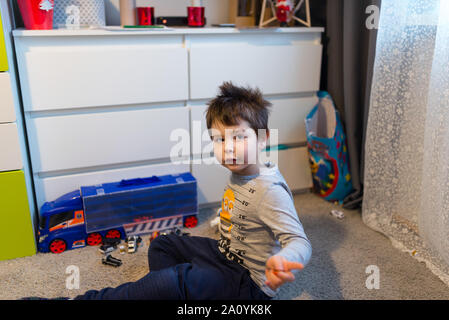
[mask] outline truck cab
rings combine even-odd
[[[79,190],[77,190],[66,194],[55,200],[44,204],[41,209],[39,223],[39,239],[38,248],[40,252],[46,252],[61,253],[68,250],[89,245],[97,245],[101,244],[103,237],[112,238],[121,238],[125,235],[123,230],[110,230],[102,232],[97,232],[89,234],[86,233],[85,222],[82,199]]]

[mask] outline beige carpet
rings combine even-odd
[[[308,265],[297,277],[295,281],[284,286],[276,299],[449,299],[449,288],[426,268],[424,264],[420,263],[408,254],[393,248],[389,240],[380,234],[366,227],[361,220],[360,211],[341,210],[347,215],[342,221],[329,215],[330,210],[341,208],[325,201],[314,194],[307,193],[295,195],[295,204],[301,220],[313,247],[312,259]],[[102,256],[97,247],[90,247],[69,251],[59,255],[39,253],[33,256],[4,261],[0,261],[0,299],[16,299],[28,296],[57,297],[64,296],[73,297],[90,289],[100,289],[107,286],[114,287],[126,282],[137,280],[148,272],[147,254],[148,242],[146,236],[137,253],[120,255],[116,250],[112,255],[122,260],[124,264],[117,268],[101,264]],[[218,237],[208,223],[214,216],[215,209],[202,209],[199,216],[200,222],[199,226],[191,230],[191,234],[213,237]],[[366,280],[369,275],[365,271],[369,265],[376,265],[380,272],[380,289],[366,289]],[[80,289],[67,290],[66,279],[71,275],[66,273],[67,268],[72,265],[78,267],[80,272]]]

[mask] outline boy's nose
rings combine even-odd
[[[231,138],[231,141],[226,140],[225,147],[225,153],[233,153],[234,151],[234,143]]]

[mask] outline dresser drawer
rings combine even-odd
[[[11,172],[0,172],[0,260],[11,259],[36,254],[36,249],[30,211],[28,201],[25,178],[23,171],[13,171]]]
[[[276,129],[278,134],[278,143],[274,140],[274,136],[272,136],[271,145],[282,144],[288,144],[306,142],[305,117],[316,104],[319,99],[315,96],[313,97],[291,98],[271,98],[267,99],[272,103],[272,108],[268,125],[271,131],[272,130]]]
[[[7,53],[6,52],[5,41],[3,28],[2,21],[1,12],[0,15],[0,72],[3,71],[7,71],[8,69]]]
[[[213,98],[217,93],[218,87],[225,81],[232,81],[236,84],[255,86],[259,87],[264,94],[280,94],[317,91],[319,87],[321,64],[321,56],[322,46],[314,44],[282,45],[254,45],[242,43],[238,44],[231,43],[225,46],[210,46],[198,47],[192,46],[190,53],[190,99],[197,99]]]
[[[219,164],[214,157],[213,157],[203,159],[203,161],[209,161],[206,163],[196,164],[192,164],[192,175],[197,179],[198,185],[198,201],[199,205],[208,203],[221,202],[224,191],[229,179],[231,173],[228,169]]]
[[[191,124],[190,126],[191,132],[192,143],[191,148],[193,155],[198,155],[203,154],[210,155],[210,152],[214,150],[210,148],[208,152],[206,146],[212,143],[207,132],[207,128],[205,114],[207,106],[202,104],[200,105],[194,105],[190,106]]]
[[[9,171],[22,169],[22,162],[17,125],[14,123],[9,123],[5,124],[0,124],[0,171]]]
[[[183,48],[176,48],[140,47],[122,45],[118,46],[96,46],[92,44],[91,49],[87,48],[80,49],[75,47],[66,48],[62,47],[37,50],[18,54],[20,75],[25,111],[54,110],[72,108],[124,105],[157,102],[186,100],[188,96],[188,75],[187,50]]]
[[[164,108],[137,110],[124,110],[118,111],[32,118],[28,122],[27,128],[30,141],[30,150],[34,172],[44,172],[123,164],[149,160],[169,158],[172,149],[179,141],[170,141],[170,137],[174,130],[183,131],[188,139],[189,125],[189,112],[187,107],[168,107]],[[189,156],[190,150],[187,145],[180,156]]]
[[[187,164],[183,164],[175,165],[170,163],[157,164],[123,168],[90,172],[52,177],[42,178],[35,177],[36,193],[36,198],[39,210],[45,201],[52,201],[67,193],[78,189],[82,186],[93,185],[119,181],[123,179],[128,179],[149,177],[155,175],[162,175],[189,172],[191,167]]]
[[[313,186],[312,176],[309,164],[307,147],[300,147],[296,148],[292,148],[278,151],[278,166],[280,171],[287,183],[289,187],[292,191],[297,190],[307,189]]]
[[[0,123],[13,122],[16,120],[14,108],[14,104],[11,85],[9,73],[5,72],[0,72]]]

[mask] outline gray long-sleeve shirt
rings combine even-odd
[[[266,286],[265,265],[268,258],[273,255],[280,255],[290,261],[299,262],[305,266],[310,259],[312,250],[311,245],[305,233],[294,206],[292,194],[276,164],[268,163],[260,167],[260,173],[252,176],[242,176],[232,173],[229,182],[224,191],[221,208],[219,229],[221,236],[219,243],[219,249],[226,257],[239,263],[250,271],[250,276],[259,287],[269,296],[273,297],[277,292]]]

